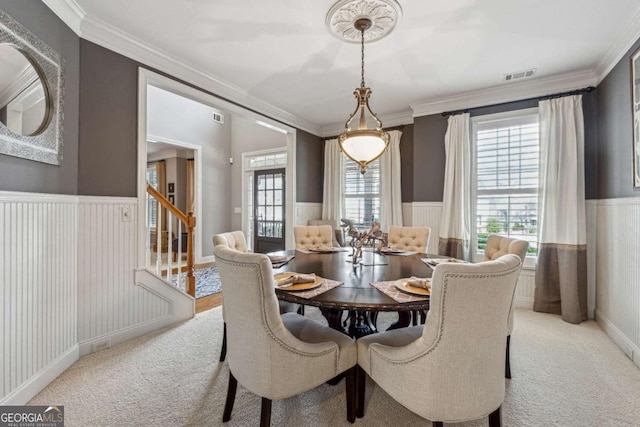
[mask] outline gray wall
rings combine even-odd
[[[80,67],[81,71],[80,88],[80,140],[78,182],[78,193],[84,195],[137,197],[137,95],[138,63],[88,41],[80,40]]]
[[[597,105],[598,123],[598,139],[599,143],[597,160],[598,176],[598,198],[610,198],[640,196],[640,190],[633,190],[633,147],[631,93],[630,56],[640,45],[638,40],[633,47],[628,51],[598,87]]]
[[[402,202],[411,202],[413,199],[413,174],[414,140],[414,124],[406,125],[401,129],[402,133],[400,141],[401,171],[402,197]]]
[[[78,122],[79,100],[79,38],[47,7],[39,1],[0,0],[0,9],[2,9],[44,42],[60,54],[64,62],[65,85],[64,89],[63,158],[62,165],[56,166],[0,154],[0,190],[46,193],[76,194],[78,189]]]
[[[324,143],[323,139],[302,130],[298,130],[296,140],[296,200],[299,202],[322,203],[323,197],[324,154]]]

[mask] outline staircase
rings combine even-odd
[[[174,275],[186,270],[186,276],[183,287],[176,277],[176,286],[195,299],[194,253],[193,248],[194,243],[193,232],[196,225],[196,219],[191,211],[186,214],[176,207],[163,195],[148,183],[147,188],[147,213],[155,212],[155,229],[147,227],[146,263],[147,269],[168,282],[172,283]],[[185,230],[186,238],[186,265],[181,264],[184,251],[183,244],[183,230]],[[174,218],[177,219],[177,229],[175,234],[173,228]],[[163,224],[166,224],[166,230],[164,230]]]

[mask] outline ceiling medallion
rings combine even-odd
[[[327,14],[325,22],[330,33],[341,40],[352,43],[361,43],[361,33],[356,28],[355,23],[361,18],[365,17],[371,20],[372,25],[365,33],[365,42],[370,42],[378,40],[389,34],[395,27],[402,15],[402,10],[399,4],[396,0],[340,0],[332,7]]]

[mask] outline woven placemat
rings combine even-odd
[[[302,298],[309,299],[328,291],[342,284],[342,282],[332,280],[328,279],[323,279],[323,284],[316,288],[306,291],[288,292],[289,293],[297,296]],[[286,288],[279,291],[287,292],[286,290]]]
[[[400,291],[395,285],[396,281],[383,281],[381,282],[377,282],[371,283],[371,287],[372,286],[384,293],[393,299],[397,302],[402,303],[408,302],[423,301],[427,300],[429,298],[423,296],[413,295]]]

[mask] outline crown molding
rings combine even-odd
[[[463,109],[473,108],[515,101],[567,91],[597,84],[597,79],[592,70],[529,80],[524,82],[512,83],[464,93],[448,97],[438,98],[420,103],[411,105],[414,117],[437,114],[447,111],[453,111]]]
[[[42,0],[45,5],[51,10],[73,31],[79,36],[81,36],[80,30],[82,21],[86,18],[86,12],[77,4],[75,0]]]
[[[396,113],[384,115],[379,115],[379,119],[382,121],[384,129],[386,128],[414,123],[412,110]],[[320,137],[324,138],[341,134],[344,130],[344,121],[339,123],[335,123],[322,126]]]
[[[595,68],[595,73],[598,84],[602,81],[617,64],[640,37],[640,7],[639,5],[627,22],[622,28],[601,59]]]
[[[45,4],[49,7],[77,34],[83,38],[143,64],[161,71],[220,97],[273,119],[316,135],[320,134],[321,128],[317,125],[260,99],[252,96],[245,91],[213,75],[206,73],[191,65],[107,23],[89,16],[72,0],[45,0]]]

